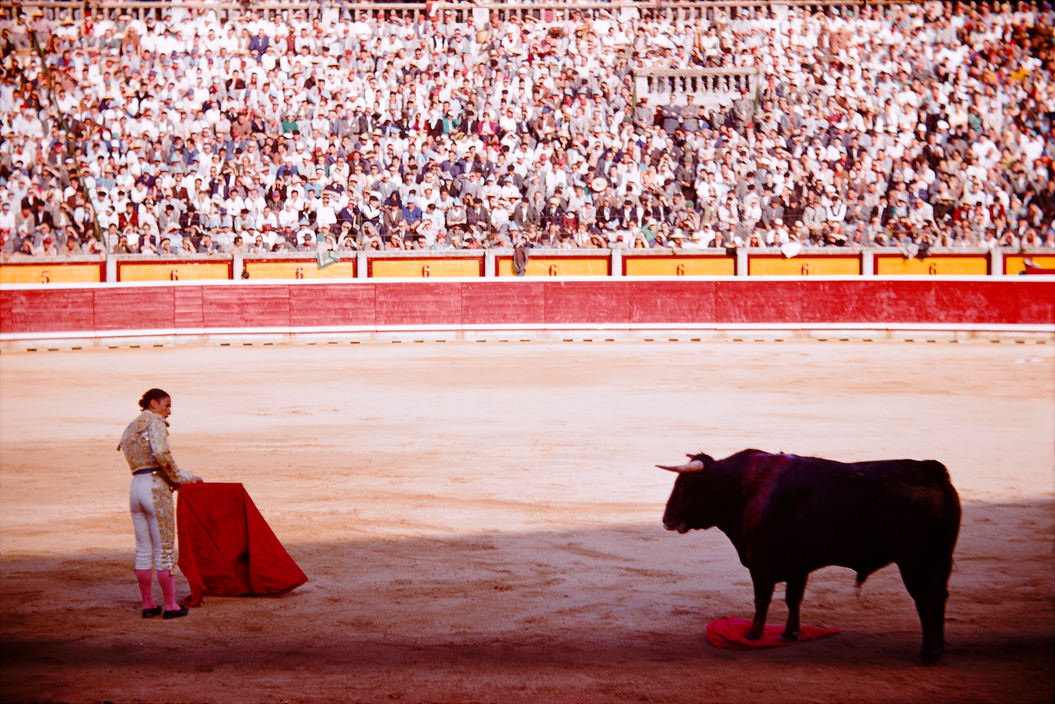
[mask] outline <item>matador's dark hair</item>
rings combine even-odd
[[[146,410],[150,405],[153,400],[158,400],[167,398],[171,395],[159,388],[151,388],[143,394],[142,398],[138,402],[141,409]]]

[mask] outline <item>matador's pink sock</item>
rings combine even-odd
[[[173,574],[168,570],[158,570],[157,575],[164,599],[164,607],[166,611],[171,611],[179,609],[175,595],[175,579]]]
[[[142,607],[145,609],[155,608],[156,605],[153,597],[152,588],[152,580],[153,570],[135,570],[139,587],[141,592],[142,602]]]

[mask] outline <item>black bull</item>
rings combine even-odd
[[[932,661],[940,657],[944,644],[944,614],[948,582],[961,514],[959,499],[945,467],[937,461],[895,460],[848,463],[747,450],[717,461],[705,454],[690,455],[690,462],[678,467],[658,466],[679,473],[664,513],[664,527],[682,532],[716,526],[729,537],[753,580],[756,614],[746,637],[754,640],[761,636],[775,583],[785,581],[788,616],[783,638],[793,640],[798,637],[800,605],[810,571],[832,565],[855,569],[859,586],[871,573],[893,562],[897,564],[908,592],[914,600],[922,626],[921,660]]]

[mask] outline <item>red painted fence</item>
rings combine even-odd
[[[404,281],[244,283],[232,282],[161,285],[21,286],[0,288],[0,339],[188,334],[218,332],[381,331],[393,329],[582,328],[701,328],[745,325],[784,328],[840,325],[881,328],[910,325],[960,329],[1013,326],[1055,331],[1055,277],[945,279],[868,278],[838,279],[666,279]]]

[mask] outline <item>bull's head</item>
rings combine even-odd
[[[689,462],[679,466],[655,465],[664,470],[675,472],[679,475],[667,503],[663,519],[664,527],[668,530],[684,533],[691,529],[705,529],[714,526],[713,512],[709,506],[712,499],[707,474],[707,467],[715,461],[709,456],[703,453],[688,456]]]

